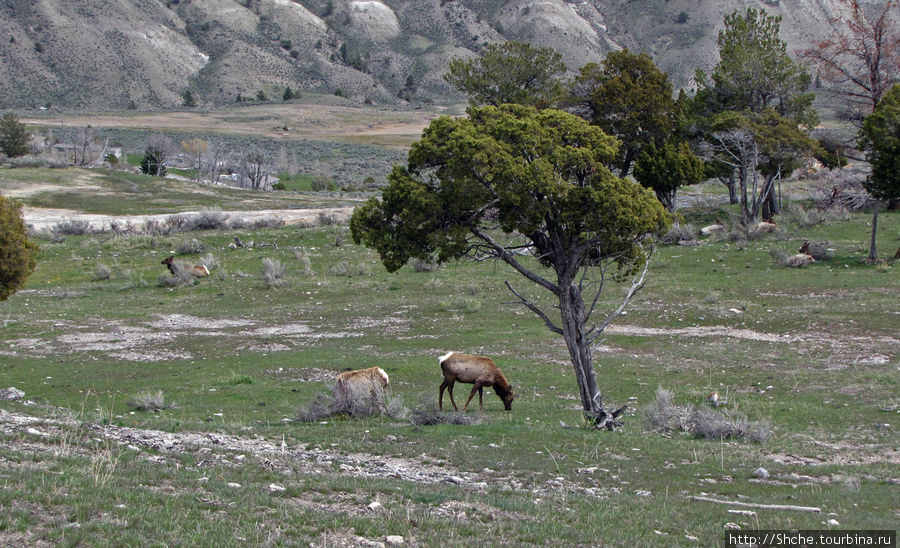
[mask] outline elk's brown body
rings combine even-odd
[[[444,392],[447,388],[454,410],[459,410],[453,397],[453,387],[455,382],[470,383],[474,385],[472,390],[462,410],[467,411],[468,405],[477,391],[479,395],[479,406],[483,410],[483,387],[492,386],[498,396],[503,401],[506,411],[510,410],[515,393],[501,371],[491,359],[484,357],[451,352],[439,358],[440,364],[444,378],[439,391],[439,410],[443,409],[442,402]]]

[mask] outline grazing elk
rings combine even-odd
[[[489,358],[451,352],[438,359],[445,380],[440,384],[439,397],[439,409],[443,410],[442,401],[445,388],[447,388],[454,410],[459,410],[453,397],[453,387],[455,382],[472,383],[474,386],[463,408],[464,413],[477,390],[479,397],[479,406],[483,411],[483,387],[492,385],[498,397],[502,400],[507,411],[511,410],[511,404],[515,396],[514,392],[501,371]]]
[[[389,378],[386,372],[379,367],[371,367],[366,369],[346,371],[338,375],[332,392],[335,403],[353,415],[363,411],[369,412],[384,408],[384,388],[389,384]]]
[[[192,276],[197,278],[210,276],[210,273],[208,269],[205,265],[192,265],[189,271]],[[178,266],[175,265],[174,254],[169,256],[160,263],[166,265],[173,276],[178,276]]]

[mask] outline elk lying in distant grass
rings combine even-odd
[[[171,255],[160,262],[167,266],[172,275],[177,277],[179,274],[179,268],[183,268],[189,272],[193,277],[197,278],[210,276],[210,273],[208,269],[205,265],[192,265],[188,267],[181,267],[175,263],[174,255]]]
[[[332,393],[335,405],[352,415],[362,415],[376,413],[384,408],[384,390],[390,381],[386,372],[379,367],[371,367],[360,370],[346,371],[338,375]]]
[[[453,387],[455,382],[468,383],[474,383],[473,388],[463,408],[464,413],[477,390],[479,397],[479,406],[483,411],[483,387],[492,385],[496,393],[503,402],[506,410],[510,410],[515,394],[500,369],[489,358],[451,352],[439,358],[439,362],[444,378],[439,391],[439,409],[443,410],[442,401],[445,388],[447,388],[454,410],[459,410],[453,397]]]
[[[799,253],[797,254],[791,255],[786,258],[783,264],[790,268],[802,268],[807,266],[811,263],[816,261],[811,255],[804,253]]]
[[[715,224],[705,226],[700,229],[700,234],[704,236],[710,236],[714,234],[720,234],[725,232],[726,226],[721,221],[717,221]]]
[[[774,232],[777,228],[777,223],[774,222],[774,220],[766,220],[768,221],[763,221],[749,227],[749,233],[753,236],[758,236]]]

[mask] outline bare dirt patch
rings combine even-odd
[[[723,340],[732,339],[761,342],[790,344],[796,348],[797,352],[808,355],[822,351],[827,354],[818,367],[833,370],[844,369],[852,365],[865,365],[874,366],[891,364],[900,354],[900,339],[888,336],[830,336],[819,333],[768,333],[742,328],[733,328],[726,326],[697,326],[678,328],[653,328],[630,325],[612,325],[606,328],[605,333],[644,337],[697,338],[718,338]],[[815,360],[810,359],[811,366]]]
[[[207,318],[184,314],[156,315],[144,324],[132,325],[115,320],[86,318],[77,322],[51,321],[53,330],[64,330],[62,334],[48,336],[42,339],[32,338],[12,339],[0,342],[0,355],[38,357],[56,354],[69,354],[86,352],[103,353],[113,359],[135,362],[153,362],[194,358],[190,352],[177,348],[176,339],[187,337],[219,338],[232,341],[236,349],[264,353],[287,351],[301,345],[329,339],[361,337],[370,331],[379,329],[382,324],[365,320],[353,322],[354,330],[329,331],[326,326],[312,327],[303,321],[292,321],[281,324],[259,326],[260,321],[243,318]],[[398,325],[392,319],[390,325]]]

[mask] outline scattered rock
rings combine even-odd
[[[763,479],[763,480],[767,479],[771,476],[770,475],[766,469],[762,467],[758,467],[752,474],[752,476],[759,479]]]
[[[393,546],[400,545],[404,543],[404,537],[397,535],[388,535],[385,540],[387,544]]]
[[[377,501],[372,501],[367,507],[370,511],[374,512],[378,512],[383,510],[384,508],[382,504]]]
[[[25,394],[23,391],[18,389],[14,387],[8,387],[10,388],[0,389],[0,400],[9,401],[16,401],[24,398]]]
[[[282,492],[286,491],[286,489],[283,485],[275,483],[270,483],[272,484],[269,484],[268,488],[270,492]]]
[[[227,487],[232,488],[240,488],[242,487],[241,484],[233,482],[230,482],[226,484]]]
[[[840,523],[836,520],[832,518],[833,519],[829,519],[827,523],[830,526],[835,527],[840,525]]]
[[[741,529],[741,526],[735,523],[731,522],[726,522],[728,523],[724,524],[724,528],[727,530],[737,530]]]

